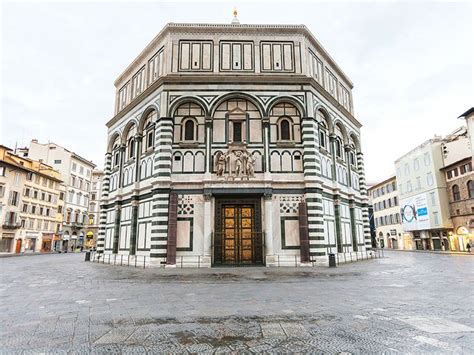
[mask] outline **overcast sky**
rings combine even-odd
[[[474,104],[473,79],[473,9],[471,2],[328,2],[226,1],[212,2],[112,2],[2,2],[2,69],[1,118],[0,131],[1,143],[8,146],[25,145],[34,137],[42,142],[53,141],[70,149],[102,166],[106,143],[106,123],[113,115],[115,91],[113,81],[160,30],[167,22],[231,23],[233,6],[237,6],[241,23],[270,23],[305,24],[318,39],[354,83],[353,97],[356,117],[362,124],[362,145],[365,156],[366,175],[369,182],[382,179],[394,173],[394,160],[435,134],[445,135],[464,123],[456,118]]]

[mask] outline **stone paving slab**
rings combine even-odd
[[[146,269],[139,269],[82,262],[81,254],[46,255],[40,258],[5,258],[0,260],[0,353],[65,353],[122,354],[163,353],[240,353],[351,353],[355,354],[390,353],[424,354],[441,353],[473,353],[474,345],[474,259],[457,256],[442,256],[434,254],[386,252],[386,258],[353,263],[336,268],[292,268]]]

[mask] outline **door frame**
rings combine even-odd
[[[215,196],[214,221],[214,231],[212,241],[212,266],[244,266],[265,265],[264,240],[265,240],[262,227],[262,195],[254,195],[243,197],[240,195],[227,195]],[[259,234],[260,240],[260,247],[258,244],[256,248],[260,248],[260,259],[250,264],[245,264],[238,261],[234,263],[225,263],[222,259],[222,252],[220,252],[221,256],[221,260],[216,260],[216,252],[220,246],[222,248],[222,240],[217,239],[222,237],[222,217],[223,205],[253,205],[254,211],[254,223],[255,229],[254,233]]]

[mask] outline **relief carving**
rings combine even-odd
[[[218,152],[215,155],[215,172],[218,177],[223,177],[229,180],[239,179],[247,179],[255,177],[255,164],[256,160],[254,156],[246,150],[245,146],[239,146],[235,147],[231,146],[226,153]]]

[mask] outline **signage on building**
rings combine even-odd
[[[408,231],[417,230],[430,229],[431,227],[426,193],[423,193],[401,200],[401,211],[402,223],[404,230]]]
[[[392,236],[396,236],[397,235],[397,231],[395,229],[391,229],[390,232],[390,233]]]

